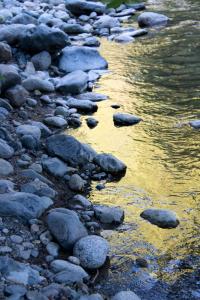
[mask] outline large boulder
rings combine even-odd
[[[146,27],[150,27],[162,25],[166,25],[169,20],[170,19],[166,16],[162,14],[151,12],[143,12],[138,18],[138,23],[141,28]]]
[[[105,12],[106,8],[106,6],[100,2],[87,1],[83,0],[67,0],[65,1],[66,5],[66,8],[76,15],[89,14],[93,12],[95,12],[98,14],[102,14]]]
[[[76,139],[74,137],[62,134],[57,134],[48,138],[46,143],[47,149],[50,155],[59,157],[70,164],[72,166],[84,165],[85,164],[89,162],[92,162],[95,156],[97,155],[95,151],[89,146],[85,144],[81,143]]]
[[[80,70],[78,70],[73,72],[72,72],[65,76],[60,79],[56,87],[57,90],[64,94],[79,94],[83,92],[87,88],[88,76],[86,73]]]
[[[124,219],[124,212],[121,208],[117,207],[112,207],[101,205],[95,205],[94,208],[95,215],[97,219],[99,219],[101,223],[110,224],[114,224],[118,225],[122,223]]]
[[[149,221],[151,223],[161,228],[166,228],[170,229],[171,228],[175,228],[179,225],[179,221],[176,215],[173,211],[160,209],[147,209],[143,211],[140,216],[145,219]]]
[[[11,44],[11,45],[19,43],[20,39],[31,29],[35,27],[35,26],[31,24],[31,25],[16,24],[12,24],[10,25],[2,26],[0,29],[0,41],[5,41],[9,44]]]
[[[59,65],[60,70],[61,70],[67,73],[74,72],[72,71],[79,70],[86,71],[98,69],[103,69],[107,68],[108,65],[105,59],[101,56],[97,50],[90,47],[78,46],[73,46],[71,47],[67,47],[64,49],[60,58]]]
[[[42,165],[44,169],[45,170],[51,175],[55,176],[56,177],[63,177],[67,172],[67,166],[64,162],[59,159],[55,157],[51,158],[47,158],[42,160]]]
[[[97,104],[91,101],[87,100],[82,100],[72,99],[73,98],[69,99],[66,103],[68,107],[72,108],[76,108],[78,111],[86,113],[91,113],[96,112],[98,108]]]
[[[23,35],[20,40],[20,47],[24,50],[31,53],[37,53],[42,51],[45,50],[49,52],[55,52],[60,50],[64,48],[68,43],[68,37],[64,32],[59,29],[55,28],[51,28],[43,24],[40,25],[30,30]]]
[[[95,157],[94,161],[96,164],[100,166],[102,170],[108,173],[110,173],[114,175],[124,175],[126,171],[126,165],[118,159],[113,156],[114,155],[108,154],[99,154]]]
[[[48,227],[50,231],[55,238],[62,247],[68,250],[72,249],[75,243],[81,238],[87,236],[87,231],[83,224],[81,223],[77,214],[73,211],[67,209],[61,208],[56,208],[58,209],[54,209],[48,214],[47,221]]]
[[[28,193],[18,192],[14,192],[12,193],[1,194],[0,197],[0,216],[8,216],[15,217],[25,220],[23,221],[28,221],[31,219],[40,217],[43,212],[53,203],[49,198],[45,197],[39,197],[36,195]]]
[[[81,265],[85,268],[92,269],[96,269],[100,267],[105,263],[107,255],[108,255],[109,251],[109,245],[107,241],[101,237],[94,235],[89,235],[91,236],[84,237],[79,240],[75,245],[73,251],[73,255],[79,258]]]

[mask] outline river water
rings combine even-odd
[[[149,291],[158,280],[171,283],[178,279],[186,270],[177,267],[183,259],[191,255],[199,255],[200,241],[200,220],[199,216],[200,204],[200,131],[193,129],[187,125],[188,121],[200,118],[200,45],[199,40],[200,24],[199,19],[200,9],[199,0],[154,0],[146,2],[149,11],[160,12],[165,14],[171,18],[169,26],[161,29],[152,29],[147,36],[137,39],[134,43],[122,45],[102,39],[100,52],[108,60],[110,73],[102,77],[95,92],[100,92],[109,96],[109,100],[99,103],[99,110],[93,116],[100,121],[98,126],[92,130],[87,127],[84,118],[82,127],[72,131],[73,135],[82,141],[88,143],[99,152],[110,152],[128,165],[127,175],[118,182],[106,184],[106,189],[97,192],[94,184],[90,197],[93,203],[98,203],[123,207],[126,216],[124,225],[116,231],[107,230],[102,233],[111,242],[111,266],[108,277],[101,285],[102,290],[109,290],[111,286],[116,290],[120,287],[137,289],[140,293],[142,289]],[[140,213],[145,209],[152,207],[170,209],[176,212],[180,220],[180,225],[175,229],[165,230],[157,227],[140,218]],[[120,112],[131,113],[141,117],[144,121],[135,126],[118,128],[113,125],[112,116],[116,111],[110,106],[117,103],[121,105]],[[149,263],[149,268],[142,270],[137,268],[134,262],[137,257],[146,258]],[[129,25],[137,27],[135,16],[129,21]]]

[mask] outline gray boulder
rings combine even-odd
[[[111,300],[141,300],[141,298],[137,296],[134,292],[130,291],[121,291],[111,298]]]
[[[129,126],[139,123],[142,119],[138,117],[131,114],[117,113],[113,115],[113,120],[115,125],[120,126]]]
[[[41,137],[44,137],[45,138],[51,135],[51,131],[44,123],[36,121],[31,121],[30,124],[31,125],[35,126],[39,128],[41,132]]]
[[[73,211],[66,209],[62,208],[58,208],[53,210],[48,214],[47,221],[48,226],[49,230],[61,246],[67,250],[68,250],[72,249],[75,243],[81,238],[86,236],[87,235],[87,231],[83,224],[81,223],[77,214]]]
[[[16,217],[24,220],[25,221],[29,221],[30,219],[39,218],[46,209],[53,203],[52,200],[46,197],[39,197],[35,195],[29,193],[17,192],[12,193],[1,194],[0,197],[0,216],[7,216]]]
[[[86,113],[92,113],[97,111],[98,109],[98,108],[97,104],[91,101],[87,100],[79,100],[72,98],[70,99],[69,99],[66,103],[68,107],[72,108],[76,108],[78,111]]]
[[[22,84],[25,89],[29,91],[33,91],[38,90],[42,92],[53,92],[55,89],[53,84],[49,81],[45,79],[42,79],[36,76],[29,76],[28,78],[24,80]]]
[[[44,159],[42,161],[42,165],[44,169],[45,170],[50,174],[56,177],[63,177],[67,172],[67,166],[64,162],[59,159],[55,157],[54,158],[50,158]]]
[[[11,158],[14,154],[14,149],[8,145],[6,141],[2,139],[0,139],[0,158],[6,159]]]
[[[89,14],[93,12],[95,12],[98,14],[102,14],[105,12],[106,8],[106,6],[100,2],[87,1],[83,0],[67,0],[65,1],[66,5],[66,8],[72,12],[73,14],[78,15]]]
[[[58,127],[56,128],[61,128],[67,125],[68,124],[66,120],[62,117],[56,116],[51,116],[53,117],[48,117],[44,119],[44,123],[45,123],[49,126]]]
[[[0,63],[2,63],[10,61],[12,57],[12,54],[11,47],[7,44],[3,42],[0,42]]]
[[[43,51],[35,55],[31,58],[31,60],[36,70],[40,70],[43,71],[48,70],[49,66],[50,68],[51,62],[51,56],[48,51]]]
[[[175,228],[179,225],[179,221],[176,215],[173,211],[168,210],[156,209],[148,209],[144,211],[143,211],[140,216],[148,221],[153,224],[156,225],[161,228],[166,228],[168,229]]]
[[[79,194],[76,195],[72,198],[68,200],[68,207],[72,209],[88,209],[92,207],[92,205],[90,201],[86,198],[83,196]]]
[[[76,70],[88,71],[90,70],[101,69],[105,69],[109,66],[108,65],[105,59],[101,56],[97,50],[90,47],[78,46],[74,46],[70,47],[67,47],[64,49],[60,58],[59,65],[60,70],[61,70],[67,73],[72,72]]]
[[[0,41],[5,41],[9,44],[12,45],[14,45],[20,42],[20,40],[30,29],[34,27],[34,25],[13,24],[12,24],[10,25],[2,26],[0,29]]]
[[[80,25],[81,24],[72,24],[64,23],[61,27],[61,28],[65,33],[70,34],[77,34],[88,33],[87,27],[86,29],[85,27]]]
[[[15,85],[15,86],[10,88],[6,90],[5,96],[9,99],[10,104],[14,107],[21,107],[26,101],[29,94],[27,91],[23,86],[19,85]]]
[[[13,18],[12,19],[11,23],[16,24],[22,24],[26,25],[31,24],[37,25],[38,22],[37,19],[29,14],[25,13],[21,13],[17,15]]]
[[[9,162],[5,160],[0,158],[0,176],[7,176],[11,175],[14,171],[13,167],[12,166]]]
[[[102,223],[109,224],[114,224],[118,225],[122,223],[124,219],[124,212],[121,208],[117,207],[112,207],[101,205],[95,205],[94,208],[95,215],[98,220]]]
[[[120,23],[117,18],[112,17],[108,15],[104,15],[100,17],[99,18],[98,20],[94,22],[94,28],[100,29],[103,28],[110,28],[108,29],[115,27],[120,27]]]
[[[78,192],[80,192],[84,190],[85,181],[77,174],[73,174],[70,178],[68,184],[71,190]]]
[[[18,73],[16,67],[12,66],[13,65],[0,64],[0,68],[1,86],[1,90],[4,91],[8,89],[9,88],[21,83],[21,78]]]
[[[189,124],[190,126],[196,129],[200,129],[200,120],[193,120],[195,121],[190,121]]]
[[[108,154],[99,154],[94,158],[94,162],[101,167],[102,170],[108,173],[110,173],[114,175],[124,175],[126,171],[126,165],[118,159],[113,156],[114,155]]]
[[[0,180],[0,194],[8,193],[13,192],[14,188],[14,183],[12,181],[8,180],[2,180],[4,179]]]
[[[79,70],[72,72],[65,76],[60,79],[56,87],[57,90],[64,94],[79,94],[83,92],[83,91],[87,89],[88,75],[84,72],[80,70]]]
[[[101,237],[94,235],[89,235],[91,236],[84,237],[79,240],[75,245],[73,251],[73,255],[79,258],[81,264],[84,268],[95,269],[99,268],[105,263],[109,250],[109,245],[107,241]]]
[[[138,18],[138,23],[141,28],[145,27],[149,27],[165,25],[168,23],[169,19],[168,17],[162,14],[151,12],[143,12]]]
[[[105,95],[98,93],[91,92],[87,92],[76,96],[77,99],[84,100],[88,100],[94,102],[98,102],[103,101],[109,98]]]
[[[64,32],[59,29],[55,28],[51,28],[43,24],[42,24],[38,26],[34,28],[33,28],[24,34],[20,39],[20,47],[24,50],[31,53],[37,53],[45,50],[51,53],[52,52],[56,52],[64,48],[68,43],[68,37]]]
[[[52,136],[48,138],[46,143],[47,149],[50,155],[59,157],[70,164],[72,166],[84,165],[85,164],[89,162],[92,162],[95,156],[96,156],[96,152],[89,146],[81,143],[77,140],[74,137],[62,134],[58,134]]]
[[[34,181],[24,184],[21,187],[21,192],[24,192],[28,193],[35,194],[41,197],[44,196],[51,198],[55,198],[56,194],[55,190],[54,190],[45,183],[39,180],[40,179],[35,179]]]
[[[89,128],[94,128],[98,125],[99,121],[98,121],[94,118],[90,118],[92,117],[88,118],[87,117],[86,121]]]
[[[21,137],[25,135],[30,135],[34,137],[35,139],[39,141],[41,137],[41,131],[39,127],[32,125],[25,124],[23,125],[19,125],[16,130],[17,135]]]

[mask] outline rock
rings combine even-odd
[[[41,131],[39,127],[31,125],[21,125],[17,127],[16,131],[17,135],[21,137],[25,135],[30,135],[34,137],[37,141],[39,141],[41,137]]]
[[[91,236],[84,237],[79,240],[75,245],[73,251],[73,255],[79,258],[81,265],[85,268],[91,269],[95,269],[99,268],[105,263],[109,250],[109,245],[107,241],[101,237],[94,235],[89,235]]]
[[[7,144],[7,142],[2,139],[0,139],[0,158],[6,159],[11,158],[14,154],[14,149]]]
[[[44,182],[49,185],[52,185],[52,182],[46,178],[35,171],[31,169],[25,169],[27,170],[23,170],[21,173],[21,176],[25,177],[29,179],[32,179],[33,180],[37,178],[43,182]]]
[[[124,9],[121,11],[114,14],[114,16],[119,18],[122,17],[134,15],[136,10],[133,8],[128,8]]]
[[[94,208],[95,215],[97,219],[99,219],[101,223],[109,224],[113,224],[118,225],[122,223],[124,219],[124,212],[121,208],[117,207],[110,207],[102,205],[95,205]]]
[[[16,85],[21,83],[21,78],[18,73],[16,68],[14,66],[10,65],[0,64],[0,68],[1,84],[1,90],[4,91]]]
[[[200,120],[193,120],[195,121],[190,121],[189,124],[190,126],[196,129],[200,129]]]
[[[138,117],[131,114],[117,113],[113,115],[113,120],[115,125],[120,126],[129,126],[139,123],[142,119]]]
[[[21,107],[26,101],[29,94],[25,88],[23,86],[19,85],[14,85],[16,86],[9,88],[11,89],[7,89],[5,95],[9,100],[10,104],[14,107]]]
[[[50,158],[44,159],[42,161],[42,165],[44,169],[45,170],[50,174],[56,177],[64,177],[64,176],[67,172],[67,165],[59,159],[55,157],[54,158]]]
[[[70,164],[72,166],[84,165],[85,164],[89,162],[92,162],[95,156],[96,156],[96,152],[91,148],[87,145],[81,143],[73,137],[66,135],[62,134],[58,134],[52,136],[47,139],[46,143],[47,149],[50,155],[59,157]]]
[[[134,292],[130,291],[121,291],[111,298],[111,300],[140,300],[142,299],[138,297]]]
[[[50,68],[51,62],[51,56],[48,51],[43,51],[35,55],[31,58],[31,60],[36,70],[40,70],[43,71],[48,70],[49,66]]]
[[[105,95],[97,93],[91,92],[87,92],[76,96],[77,99],[84,100],[88,100],[94,102],[98,102],[103,101],[109,98]]]
[[[46,197],[42,197],[42,198],[35,195],[29,193],[17,192],[12,192],[14,193],[10,193],[2,194],[0,196],[0,216],[10,216],[19,218],[25,220],[23,221],[28,221],[32,219],[40,217],[43,212],[51,205],[52,205],[52,201],[48,198]]]
[[[89,279],[89,275],[84,271],[84,269],[79,266],[72,264],[66,261],[56,260],[58,261],[53,261],[51,264],[51,266],[54,270],[60,268],[63,268],[62,271],[61,271],[54,276],[54,278],[55,282],[60,283],[64,283],[68,285],[76,284],[81,282],[85,279]],[[59,267],[58,266],[59,263]]]
[[[53,242],[50,242],[48,243],[46,248],[48,252],[51,256],[56,257],[59,255],[59,249],[60,249],[59,245]]]
[[[90,295],[85,296],[87,295],[84,296],[81,296],[79,300],[103,300],[102,296],[99,294],[92,294]]]
[[[90,47],[78,46],[74,46],[70,47],[66,47],[63,51],[59,61],[59,69],[67,73],[74,72],[72,71],[79,70],[86,71],[98,69],[105,69],[109,66],[108,65],[105,59],[101,56],[97,50]]]
[[[10,61],[12,58],[12,54],[11,47],[7,44],[3,42],[0,42],[0,63],[2,63]]]
[[[0,183],[0,194],[8,193],[13,192],[14,187],[14,183],[12,181],[8,180],[2,180],[1,178]]]
[[[11,23],[16,24],[22,24],[26,25],[31,24],[37,25],[37,19],[30,15],[30,14],[25,13],[21,13],[17,15],[13,18],[12,19]]]
[[[30,135],[23,135],[21,138],[21,142],[23,147],[30,150],[38,150],[39,146],[39,142],[34,136]]]
[[[38,274],[40,273],[29,266],[14,260],[13,259],[6,256],[0,256],[0,271],[7,281],[17,283],[15,284],[32,285],[38,284],[42,281],[42,277]]]
[[[87,118],[86,121],[89,128],[95,128],[98,124],[100,122],[96,120],[96,119],[89,117],[91,118]]]
[[[34,181],[27,183],[21,186],[21,191],[24,192],[28,193],[35,194],[42,197],[43,196],[49,197],[50,198],[54,198],[56,196],[56,192],[45,183],[39,180],[40,179],[35,179]]]
[[[72,98],[70,99],[66,102],[66,103],[68,107],[72,108],[76,108],[78,111],[87,113],[91,113],[96,112],[98,108],[97,104],[91,101],[87,100],[79,100]]]
[[[94,37],[90,37],[86,38],[83,44],[83,46],[92,47],[98,47],[100,46],[100,42],[97,38],[93,36]]]
[[[114,38],[114,41],[117,42],[122,43],[126,43],[133,42],[134,40],[134,38],[130,36],[131,35],[127,33],[123,33],[119,35]]]
[[[0,28],[0,41],[6,41],[8,44],[13,45],[18,43],[23,35],[26,35],[29,29],[33,28],[33,25],[32,25],[13,24],[9,25],[3,26]]]
[[[94,162],[101,167],[102,170],[108,173],[110,173],[114,175],[124,175],[126,171],[126,165],[118,159],[113,156],[114,155],[108,154],[99,154],[94,158]]]
[[[24,80],[22,84],[25,89],[29,91],[33,91],[38,90],[42,92],[52,92],[56,89],[54,89],[54,85],[49,81],[35,76],[29,76],[29,78]]]
[[[84,190],[85,181],[77,174],[75,174],[71,176],[70,179],[68,183],[71,190],[78,192],[80,192]]]
[[[92,204],[91,203],[88,199],[83,196],[79,194],[76,195],[72,198],[68,200],[68,206],[72,209],[87,209],[91,208]]]
[[[67,125],[67,121],[63,118],[58,116],[51,116],[53,117],[48,117],[44,119],[44,122],[49,126],[58,127],[56,128],[61,128]]]
[[[45,138],[51,135],[51,131],[46,125],[41,122],[36,121],[32,121],[31,120],[30,125],[35,126],[39,128],[41,132],[41,137],[44,138]]]
[[[11,295],[15,295],[24,296],[26,294],[27,290],[24,286],[15,284],[10,284],[12,285],[7,285],[5,288],[5,290],[6,294]]]
[[[20,40],[20,47],[24,50],[31,53],[36,53],[46,50],[44,51],[52,52],[56,52],[64,48],[68,43],[68,36],[62,31],[56,28],[51,28],[43,24],[40,25],[30,30],[23,35]]]
[[[4,108],[8,111],[11,112],[13,110],[12,106],[8,103],[9,102],[5,100],[0,98],[0,107]]]
[[[110,28],[108,29],[115,27],[119,27],[120,25],[120,23],[117,18],[112,17],[108,15],[104,15],[100,17],[99,18],[98,20],[94,22],[94,28],[100,29],[103,28]]]
[[[87,235],[87,231],[86,229],[80,221],[78,215],[74,212],[67,209],[61,208],[51,210],[47,218],[47,221],[48,227],[51,233],[59,243],[62,247],[68,250],[72,249],[75,243],[81,238]]]
[[[72,35],[76,34],[87,33],[88,31],[85,27],[80,25],[81,24],[74,24],[64,23],[61,27],[61,28],[65,33],[70,34],[74,34]]]
[[[73,14],[78,15],[89,14],[95,12],[98,14],[102,14],[105,12],[106,8],[106,6],[100,2],[87,1],[83,0],[66,0],[65,2],[66,4],[66,8],[72,12]]]
[[[11,175],[14,171],[13,167],[12,166],[9,162],[5,160],[0,158],[0,176],[7,176]]]
[[[168,17],[162,14],[151,12],[143,12],[138,18],[138,23],[141,28],[146,27],[158,26],[165,25],[168,23],[169,19]]]
[[[88,75],[84,72],[80,70],[79,70],[72,72],[65,76],[60,79],[56,87],[57,90],[64,94],[79,94],[83,92],[83,91],[87,89]]]
[[[155,209],[148,209],[144,211],[143,211],[140,216],[148,221],[153,224],[156,225],[161,228],[169,228],[167,229],[175,228],[179,225],[179,221],[175,213],[169,210]]]
[[[139,29],[137,30],[132,31],[134,32],[130,32],[130,35],[133,37],[137,37],[145,35],[149,32],[148,31],[147,29]]]

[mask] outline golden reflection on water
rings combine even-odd
[[[174,35],[173,27],[157,33],[152,32],[148,37],[128,45],[122,45],[102,40],[101,53],[109,61],[109,69],[112,73],[102,77],[96,90],[109,96],[109,100],[99,103],[99,110],[93,116],[100,121],[98,126],[92,130],[87,127],[83,116],[83,125],[71,133],[81,141],[91,144],[94,149],[99,152],[110,152],[127,164],[128,168],[126,176],[116,183],[107,184],[105,190],[95,191],[95,184],[90,196],[93,203],[98,203],[119,206],[125,209],[126,215],[125,223],[132,225],[131,229],[122,233],[116,232],[111,234],[112,253],[135,257],[139,248],[141,256],[148,256],[152,251],[158,255],[166,254],[179,257],[192,252],[196,253],[199,243],[199,213],[200,187],[199,183],[200,157],[200,132],[191,129],[185,123],[192,119],[198,118],[200,105],[198,91],[197,81],[199,81],[199,63],[194,48],[196,30],[193,34],[193,39],[189,38],[185,44],[186,35],[180,29],[180,35]],[[181,223],[178,228],[171,230],[164,230],[150,224],[140,218],[140,214],[143,209],[150,207],[170,209],[178,213]],[[120,104],[121,108],[117,111],[132,113],[143,118],[143,122],[135,126],[118,128],[113,125],[112,116],[116,111],[110,106],[115,103]],[[151,246],[154,251],[143,245],[137,246],[136,242],[142,241]],[[193,54],[191,61],[187,56]]]

